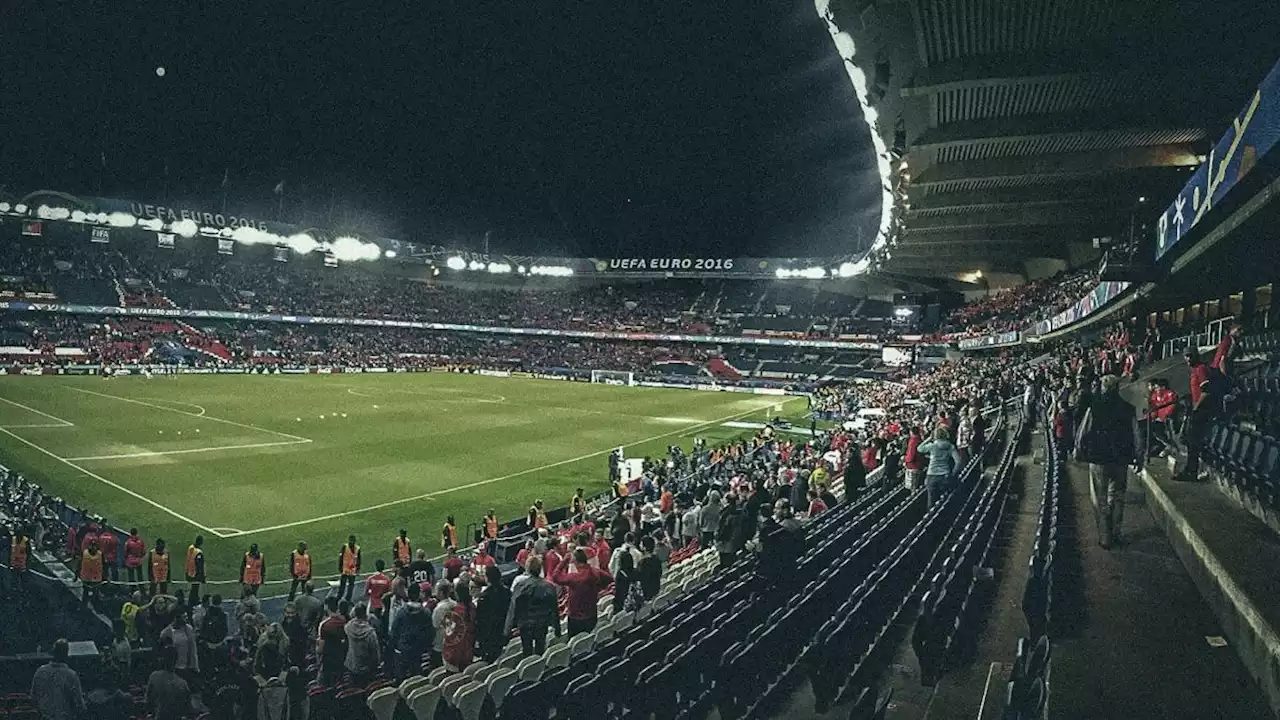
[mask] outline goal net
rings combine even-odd
[[[596,370],[591,370],[591,382],[616,385],[635,386],[634,373],[622,371]]]

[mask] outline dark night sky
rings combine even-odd
[[[809,3],[582,3],[545,0],[452,3],[132,2],[29,3],[0,0],[0,180],[11,192],[48,188],[87,193],[163,201],[167,156],[169,199],[216,207],[224,168],[230,177],[228,207],[274,216],[272,186],[287,181],[285,219],[323,225],[333,199],[354,229],[425,242],[472,244],[491,229],[495,249],[569,254],[792,255],[847,253],[875,233],[878,190],[869,138],[830,39]]]

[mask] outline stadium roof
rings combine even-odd
[[[833,5],[836,16],[868,35],[883,35],[875,69],[886,92],[879,112],[898,133],[906,191],[905,228],[883,269],[921,275],[953,275],[978,269],[1026,275],[1026,261],[1044,257],[1067,261],[1088,257],[1093,237],[1141,235],[1225,127],[1244,96],[1276,59],[1277,4],[1230,0],[1220,3],[1165,3],[1154,0],[903,0],[895,2],[848,0]]]

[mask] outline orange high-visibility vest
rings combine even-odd
[[[295,549],[292,554],[291,564],[293,576],[299,578],[307,578],[311,576],[311,557],[308,552],[299,554]]]
[[[256,586],[262,584],[262,579],[263,557],[260,555],[256,558],[246,551],[243,578],[243,584]]]
[[[169,555],[167,552],[159,552],[152,550],[150,556],[151,577],[153,582],[160,583],[167,582],[170,568]]]
[[[101,582],[103,578],[103,558],[100,552],[96,553],[90,550],[86,550],[82,556],[79,577],[84,582]]]
[[[446,548],[451,547],[457,547],[457,543],[456,526],[445,523],[443,527],[442,536],[442,543]]]
[[[397,559],[403,564],[408,564],[411,560],[411,546],[410,541],[406,538],[401,539],[398,535],[393,541],[393,547]]]
[[[187,549],[185,564],[185,571],[188,577],[194,577],[197,572],[197,557],[203,554],[203,550],[192,545]]]
[[[348,576],[353,576],[357,574],[357,562],[360,550],[358,545],[353,548],[347,545],[343,545],[342,554],[342,574]]]
[[[498,534],[499,525],[497,520],[493,517],[487,516],[485,520],[486,533],[486,537],[490,539],[496,539]]]
[[[12,539],[10,565],[13,570],[26,570],[28,566],[29,548],[29,539],[24,536],[16,536]]]

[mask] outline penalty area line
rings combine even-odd
[[[72,391],[135,404],[186,416],[225,424],[264,433],[271,434],[297,441],[310,441],[308,438],[255,426],[209,415],[190,412],[131,398],[103,393],[91,390],[69,386],[63,386]],[[193,405],[188,403],[183,404]]]
[[[554,468],[607,454],[617,447],[630,447],[669,437],[698,428],[711,426],[762,411],[774,403],[703,422],[693,427],[686,427],[634,441],[611,446],[606,449],[492,478],[442,489],[410,497],[402,498],[352,510],[334,513],[314,518],[232,533],[222,537],[231,537],[276,531],[342,518],[432,498],[465,490],[472,489]]]
[[[66,458],[62,457],[43,447],[5,428],[0,427],[0,432],[11,437],[45,455],[68,466],[86,476],[122,492],[202,531],[221,538],[229,537],[229,535],[219,532],[138,493],[87,469]]]
[[[56,425],[16,425],[7,427],[73,427],[74,423],[55,416],[21,403],[4,398],[0,398],[1,401],[35,414],[49,419],[55,421]]]
[[[239,444],[164,451],[144,451],[129,453],[76,457],[66,458],[67,461],[76,462],[148,457],[189,454],[231,450],[247,449],[295,445],[311,443],[310,439],[293,440],[257,443]]]

